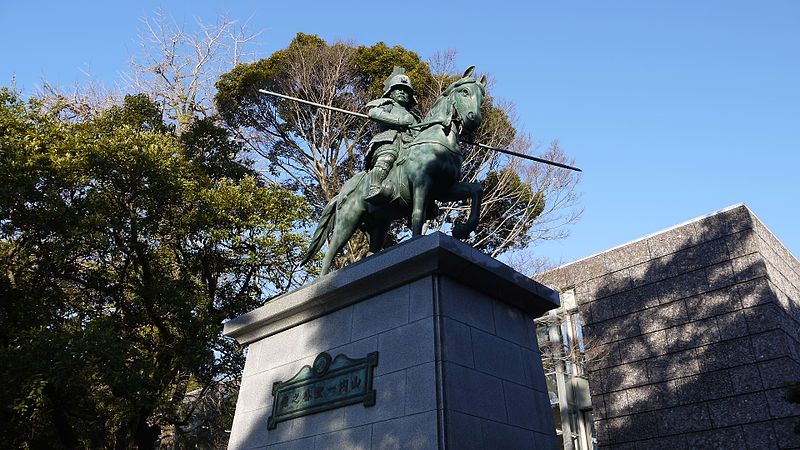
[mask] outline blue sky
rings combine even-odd
[[[739,202],[745,202],[795,255],[800,255],[800,213],[797,183],[800,155],[800,1],[590,1],[550,2],[528,0],[516,2],[459,2],[460,6],[438,6],[443,2],[321,2],[307,3],[240,1],[226,3],[202,1],[73,2],[7,1],[0,5],[0,84],[7,84],[14,75],[18,87],[30,93],[43,78],[63,86],[89,80],[85,74],[113,86],[137,49],[135,40],[140,19],[160,8],[190,27],[195,17],[212,23],[220,13],[249,23],[250,30],[263,30],[258,50],[263,57],[285,46],[298,31],[317,34],[329,41],[340,39],[368,45],[379,41],[410,48],[426,58],[437,50],[457,49],[459,66],[475,65],[495,77],[494,96],[515,101],[523,129],[544,145],[556,138],[584,172],[581,186],[584,215],[566,240],[540,245],[536,252],[557,262],[580,258]]]

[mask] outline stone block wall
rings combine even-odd
[[[519,310],[446,277],[441,277],[437,288],[439,300],[437,310],[441,332],[442,383],[444,387],[443,410],[448,422],[445,428],[447,448],[458,449],[532,449],[551,450],[554,446],[554,428],[541,359],[538,351],[534,324],[530,317]]]
[[[800,406],[790,404],[783,399],[783,387],[787,382],[800,380],[800,264],[743,204],[544,273],[536,279],[563,292],[573,288],[586,328],[589,379],[597,435],[601,446],[609,448],[666,448],[675,449],[718,448],[800,448],[800,437],[792,433],[793,423],[800,420]]]
[[[399,443],[406,443],[410,449],[437,449],[437,381],[435,367],[433,316],[432,277],[427,277],[413,283],[389,291],[250,344],[240,390],[229,449],[324,448],[399,448]],[[334,357],[341,353],[353,358],[364,358],[369,352],[378,351],[380,360],[375,370],[374,387],[377,393],[375,406],[367,408],[360,404],[334,409],[278,423],[276,430],[267,430],[266,421],[272,411],[272,382],[288,380],[304,366],[312,364],[316,356],[325,350]]]
[[[226,334],[249,346],[229,442],[229,449],[459,449],[554,449],[555,430],[532,318],[558,306],[557,293],[452,238],[438,233],[410,240],[295,290],[225,324]],[[374,383],[375,405],[352,404],[280,422],[270,431],[266,423],[273,410],[272,384],[289,379],[324,351],[334,357],[341,354],[359,359],[378,351]]]

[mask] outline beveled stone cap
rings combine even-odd
[[[535,317],[559,306],[559,296],[557,292],[516,271],[510,267],[456,239],[439,232],[411,239],[322,277],[307,285],[271,300],[261,307],[224,323],[224,334],[244,344],[266,337],[408,283],[428,275],[444,275],[500,301],[513,306]]]

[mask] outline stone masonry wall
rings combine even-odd
[[[552,450],[555,440],[553,420],[533,322],[528,314],[491,296],[483,294],[447,276],[433,274],[264,338],[250,344],[243,375],[228,449],[238,450],[367,449],[527,449]],[[375,371],[376,405],[368,408],[356,404],[280,422],[274,430],[268,430],[266,424],[272,410],[272,383],[290,378],[323,351],[333,356],[343,353],[353,358],[361,358],[372,352],[379,351],[379,361]]]
[[[437,310],[442,338],[442,360],[444,392],[444,413],[447,418],[446,431],[447,448],[460,450],[517,449],[550,450],[554,448],[555,435],[553,421],[541,359],[538,350],[534,324],[530,317],[515,308],[446,277],[440,277],[437,288],[440,300]]]
[[[538,281],[562,291],[574,289],[586,327],[589,378],[597,434],[601,447],[618,449],[800,448],[800,437],[792,433],[793,424],[800,419],[800,408],[783,400],[783,387],[787,382],[800,380],[800,264],[745,206],[738,206],[553,270],[537,277]]]
[[[250,344],[234,419],[230,449],[266,449],[349,448],[353,449],[398,448],[402,442],[408,449],[437,449],[437,414],[433,308],[430,276],[409,284]],[[271,386],[276,381],[284,381],[295,375],[303,366],[311,364],[322,350],[334,357],[341,353],[354,358],[361,358],[374,351],[380,352],[374,380],[377,398],[375,407],[366,408],[359,404],[318,413],[279,423],[275,430],[267,430],[267,418],[272,412]]]

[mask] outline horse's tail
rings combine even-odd
[[[327,204],[322,213],[321,217],[306,253],[303,258],[301,265],[304,265],[310,261],[320,250],[330,234],[334,226],[335,222],[336,208],[339,196],[337,195]]]

